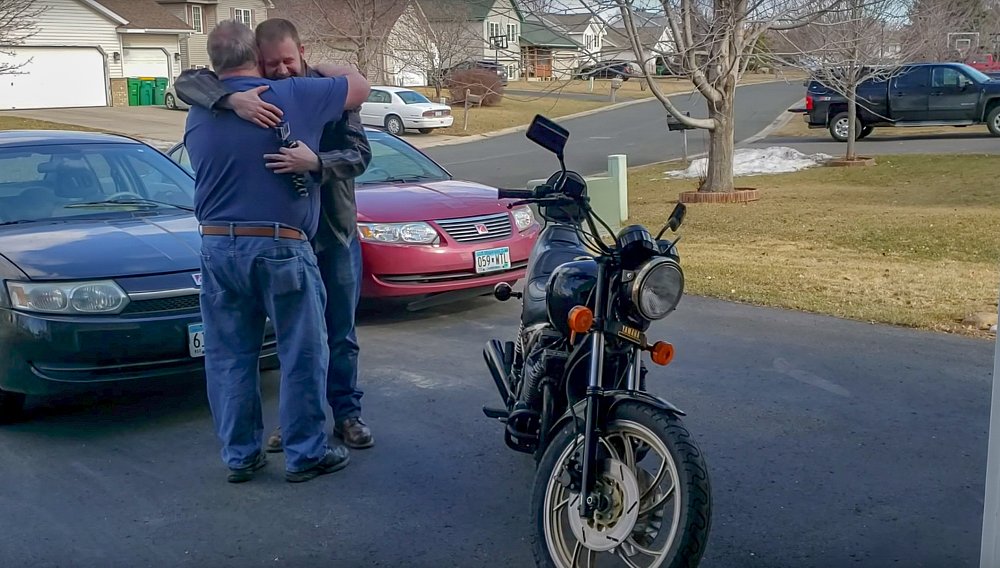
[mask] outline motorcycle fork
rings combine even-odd
[[[598,259],[597,282],[595,289],[595,320],[590,339],[592,343],[588,385],[586,393],[587,400],[585,421],[584,450],[582,464],[581,495],[579,512],[581,517],[589,518],[600,505],[598,496],[593,493],[597,472],[597,452],[599,440],[603,432],[604,423],[603,416],[604,388],[602,383],[605,345],[605,337],[604,332],[610,312],[607,275],[608,268],[605,259]]]

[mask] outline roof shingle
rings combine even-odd
[[[172,30],[193,31],[189,25],[172,14],[153,0],[96,0],[96,2],[129,22],[122,27],[129,29]]]

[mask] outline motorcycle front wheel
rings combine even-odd
[[[572,422],[563,427],[553,438],[538,466],[532,494],[533,549],[537,566],[548,568],[590,568],[594,566],[622,566],[632,568],[695,568],[704,553],[710,527],[711,495],[707,468],[701,452],[677,416],[642,403],[624,402],[615,407],[598,445],[598,473],[595,488],[601,507],[588,519],[579,515],[580,496],[579,487],[584,438]]]

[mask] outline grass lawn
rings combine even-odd
[[[793,174],[739,178],[737,185],[760,189],[761,200],[747,205],[689,205],[679,247],[690,293],[755,304],[784,307],[860,320],[975,335],[986,335],[960,324],[972,312],[997,312],[997,291],[1000,280],[1000,186],[995,182],[997,157],[969,155],[880,156],[877,166],[866,168],[818,168]],[[698,180],[662,180],[664,165],[634,170],[629,179],[631,221],[659,228],[668,215],[679,192],[692,190]]]
[[[960,128],[956,127],[926,127],[876,128],[872,134],[864,140],[883,139],[895,139],[907,137],[924,136],[960,135],[964,136],[973,135],[989,136],[989,130],[984,124]],[[787,124],[769,136],[804,137],[816,137],[826,140],[831,140],[828,130],[824,129],[810,129],[800,115],[795,117]]]
[[[93,132],[98,130],[81,126],[58,123],[6,115],[0,113],[0,130],[64,130]]]

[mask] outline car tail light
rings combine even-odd
[[[809,111],[813,111],[814,109],[814,100],[812,96],[807,94],[806,99],[806,110]]]
[[[442,117],[451,115],[451,110],[429,110],[422,113],[422,117]]]

